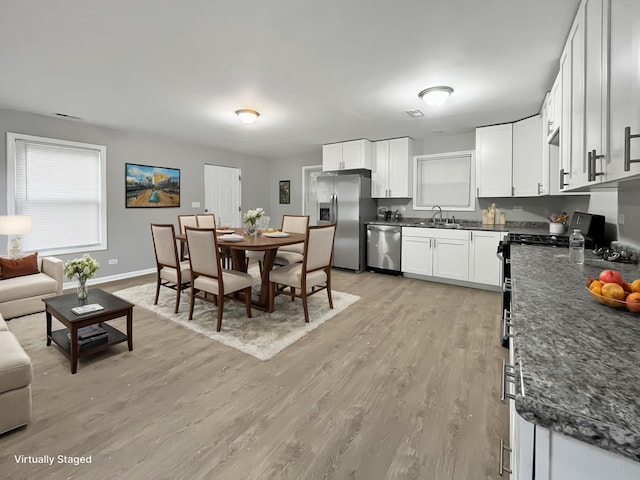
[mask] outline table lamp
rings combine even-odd
[[[15,215],[13,216],[0,216],[0,234],[7,235],[9,236],[8,247],[8,256],[13,259],[22,257],[21,246],[21,234],[31,233],[32,227],[32,221],[31,216],[19,215]]]

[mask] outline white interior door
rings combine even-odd
[[[215,214],[216,218],[216,222],[218,226],[240,227],[242,225],[241,216],[241,170],[238,168],[226,167],[205,164],[204,171],[205,212]]]
[[[312,166],[302,167],[303,185],[303,200],[302,211],[304,215],[309,215],[309,225],[317,225],[318,206],[317,203],[317,178],[322,172],[322,165]]]

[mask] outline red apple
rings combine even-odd
[[[636,312],[640,312],[640,293],[636,292],[632,293],[630,293],[626,298],[626,306],[629,311]]]
[[[623,286],[624,282],[621,275],[618,271],[612,270],[603,270],[599,276],[599,280],[605,283],[616,283]]]

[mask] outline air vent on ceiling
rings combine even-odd
[[[64,118],[75,120],[82,120],[82,118],[80,117],[75,116],[67,114],[61,113],[54,113],[54,115],[59,117]]]
[[[407,110],[406,112],[409,116],[413,118],[417,118],[424,117],[424,113],[419,109],[415,109],[413,110]]]

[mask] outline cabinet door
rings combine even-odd
[[[564,131],[571,136],[564,135],[561,141],[570,143],[571,172],[569,189],[587,184],[587,162],[584,145],[584,110],[585,88],[584,17],[584,4],[579,10],[569,38],[569,47],[571,51],[571,108],[570,112],[571,118],[570,129]]]
[[[402,241],[402,245],[401,264],[403,272],[431,276],[433,272],[432,252],[431,245],[434,239],[428,238],[408,237],[403,234]]]
[[[549,93],[549,105],[547,129],[547,137],[551,138],[561,125],[562,99],[562,82],[561,73],[559,72]]]
[[[607,76],[608,54],[608,35],[607,31],[608,11],[604,6],[609,4],[603,0],[586,0],[585,7],[585,29],[586,35],[585,50],[585,156],[588,162],[588,152],[595,151],[597,156],[600,156],[591,167],[587,164],[586,169],[589,173],[595,166],[595,173],[602,173],[591,178],[586,181],[599,183],[605,180],[604,169],[608,155],[607,133],[608,129],[608,80]]]
[[[640,29],[640,3],[636,0],[615,0],[610,3],[610,128],[609,132],[610,150],[607,167],[607,180],[623,178],[640,174],[640,163],[630,163],[630,171],[624,172],[625,128],[630,127],[632,135],[640,133],[640,37],[638,33]],[[630,140],[630,159],[640,159],[640,138]]]
[[[372,149],[372,165],[371,182],[372,198],[384,198],[388,196],[389,160],[389,151],[390,141],[388,140],[379,141],[373,142]]]
[[[366,169],[371,170],[372,167],[371,162],[371,151],[372,149],[370,140],[361,139],[345,142],[342,143],[342,153],[343,169]]]
[[[526,119],[513,123],[513,196],[528,197],[541,195],[547,182],[542,177],[543,164],[542,153],[541,119],[540,114]]]
[[[570,134],[572,118],[571,113],[571,52],[570,48],[565,47],[560,59],[561,83],[562,87],[561,94],[561,129],[560,133],[559,180],[559,190],[567,190],[571,171],[571,147]]]
[[[435,245],[433,250],[434,254],[433,265],[433,275],[439,277],[467,281],[469,280],[469,241],[458,239],[446,239],[439,238],[434,239]]]
[[[410,177],[410,163],[413,156],[413,140],[407,137],[402,138],[390,139],[389,144],[388,183],[388,196],[395,198],[410,198],[412,194],[412,183]]]
[[[501,286],[502,263],[498,258],[496,254],[498,245],[501,239],[509,233],[506,232],[472,231],[470,243],[470,281],[493,286]]]
[[[512,124],[506,124],[495,126],[476,128],[476,176],[478,184],[478,197],[511,197],[512,193]]]
[[[323,171],[333,171],[341,169],[342,160],[342,156],[343,152],[342,143],[334,143],[330,144],[323,145],[322,150],[322,159]]]

